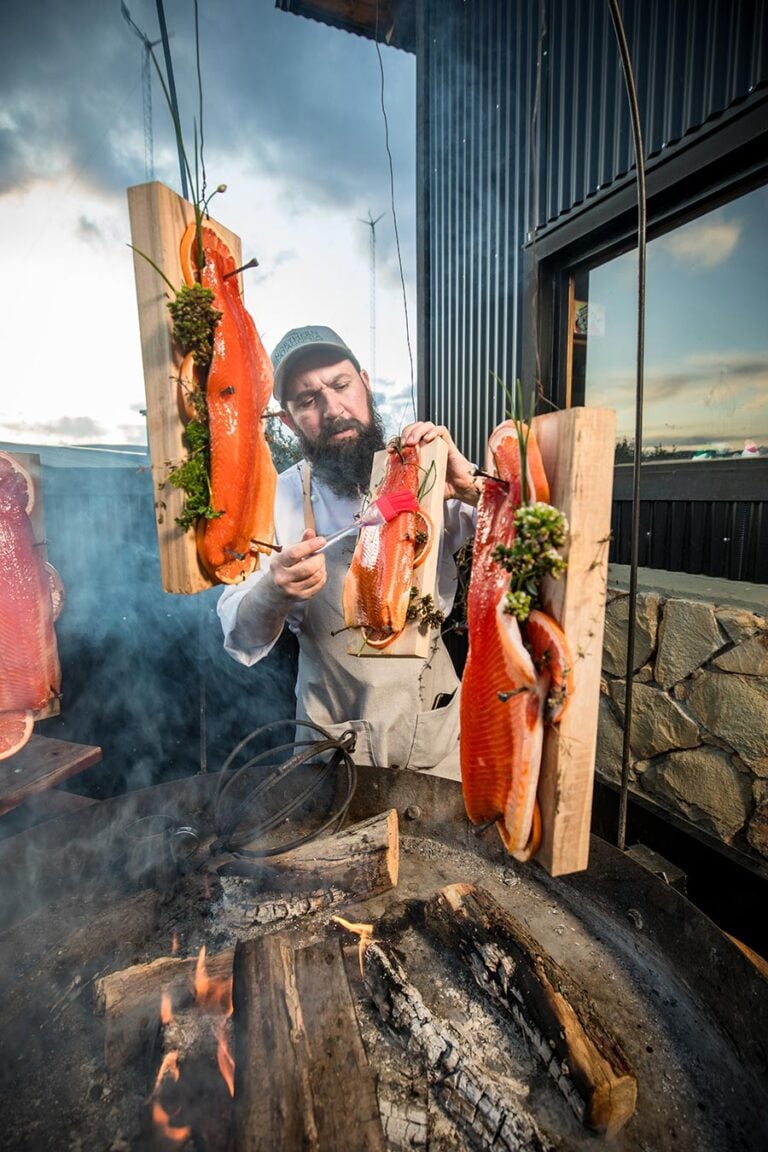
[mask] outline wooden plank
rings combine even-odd
[[[187,452],[182,440],[183,424],[178,408],[177,381],[182,357],[173,341],[171,320],[167,307],[170,297],[168,286],[146,260],[135,251],[134,264],[147,410],[149,444],[162,582],[164,591],[176,593],[194,593],[213,586],[199,564],[194,529],[183,531],[175,522],[183,508],[183,493],[165,483],[171,465],[186,458]],[[152,260],[175,287],[183,284],[178,245],[186,228],[194,218],[194,207],[162,183],[153,182],[128,188],[128,202],[133,246]],[[241,243],[236,235],[214,221],[209,221],[225,239],[239,266],[241,262]]]
[[[552,875],[561,875],[587,868],[599,699],[609,543],[616,413],[609,409],[575,408],[534,418],[533,424],[551,487],[551,502],[566,515],[570,527],[567,549],[568,570],[560,581],[547,580],[542,591],[545,606],[566,631],[574,661],[574,696],[559,726],[546,731],[538,793],[544,836],[537,858]]]
[[[436,599],[437,569],[439,550],[439,542],[442,536],[444,492],[447,461],[447,446],[443,440],[437,439],[429,444],[421,445],[419,457],[424,476],[434,467],[434,477],[420,502],[422,509],[431,519],[434,531],[433,544],[423,563],[413,572],[413,584],[419,597],[430,595]],[[434,633],[433,629],[421,630],[417,621],[409,621],[400,636],[384,649],[372,648],[366,644],[359,629],[349,630],[348,651],[351,655],[371,657],[428,657]],[[374,492],[383,480],[389,453],[382,451],[375,454],[372,467],[370,491]]]
[[[32,795],[49,789],[99,762],[102,756],[102,748],[48,738],[33,734],[25,746],[11,757],[0,763],[0,815],[11,810]]]
[[[39,556],[44,563],[48,563],[47,539],[45,525],[40,456],[36,453],[25,453],[10,453],[27,471],[32,479],[34,498],[34,503],[29,518],[31,522]],[[59,715],[61,710],[59,696],[53,696],[44,707],[33,712],[35,721]]]
[[[234,1146],[241,1152],[301,1152],[305,1149],[332,1149],[337,1152],[383,1152],[384,1144],[373,1077],[360,1036],[339,941],[322,942],[295,950],[286,935],[239,942],[235,952],[233,997],[236,1052]]]

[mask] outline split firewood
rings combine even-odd
[[[425,906],[426,927],[442,942],[458,952],[478,983],[520,1027],[577,1116],[587,1128],[610,1136],[616,1133],[632,1115],[636,1107],[637,1081],[617,1039],[612,1035],[583,989],[541,946],[520,922],[508,913],[483,889],[467,884],[453,884],[439,891]]]
[[[406,1049],[421,1060],[436,1094],[453,1120],[483,1146],[491,1147],[499,1152],[546,1152],[553,1147],[532,1118],[524,1112],[520,1104],[494,1086],[486,1069],[480,1065],[463,1049],[456,1035],[426,1006],[418,989],[409,982],[403,968],[381,944],[369,939],[362,947],[363,978],[383,1021],[403,1039]]]
[[[397,810],[392,809],[334,834],[318,839],[283,854],[250,860],[237,856],[213,857],[211,866],[222,875],[238,875],[258,879],[263,887],[276,891],[300,892],[321,887],[335,887],[363,899],[382,893],[397,885],[399,866],[399,843]],[[241,849],[246,854],[250,845],[245,844]]]
[[[198,962],[197,958],[164,957],[149,963],[137,965],[101,978],[95,984],[96,1008],[106,1017],[105,1056],[107,1068],[112,1072],[135,1057],[152,1037],[156,1036],[160,1025],[161,998],[166,994],[172,1013],[177,1014],[195,1001],[195,973]],[[207,965],[209,977],[222,980],[231,978],[234,951],[230,949],[208,958]]]
[[[360,1036],[339,943],[333,940],[294,950],[286,936],[274,936],[238,943],[234,962],[235,1092],[233,1145],[240,1152],[324,1152],[383,1152],[384,1145],[373,1078]]]

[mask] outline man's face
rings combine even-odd
[[[304,441],[316,442],[321,438],[330,444],[357,437],[362,429],[368,428],[371,423],[371,398],[367,374],[363,371],[358,372],[350,360],[344,360],[328,366],[301,369],[289,382],[285,391],[285,408],[288,418],[286,422]]]
[[[344,360],[334,364],[312,367],[301,367],[287,385],[284,397],[285,421],[298,437],[305,456],[317,474],[337,495],[354,496],[365,492],[368,488],[374,452],[384,448],[384,426],[374,406],[367,374],[356,369],[351,361]]]

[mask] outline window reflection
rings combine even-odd
[[[648,246],[643,454],[650,458],[695,459],[768,456],[768,188],[761,187],[652,241]],[[637,274],[637,252],[630,252],[573,277],[570,314],[571,392],[574,402],[617,409],[617,460],[631,459],[634,434]]]

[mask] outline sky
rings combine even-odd
[[[743,450],[747,438],[768,449],[768,187],[759,188],[654,240],[648,245],[643,446],[686,449]],[[616,407],[618,437],[634,438],[637,255],[632,251],[589,273],[589,304],[600,309],[600,330],[587,337],[587,403]]]
[[[0,198],[3,253],[0,300],[4,337],[4,382],[0,404],[0,440],[41,444],[145,444],[145,405],[126,188],[146,180],[141,68],[143,48],[122,17],[119,0],[35,0],[5,7],[0,45]],[[384,214],[376,227],[376,393],[392,430],[410,418],[411,364],[392,210],[378,57],[374,42],[274,9],[273,0],[199,0],[205,168],[209,190],[224,182],[228,190],[210,205],[213,215],[241,237],[244,259],[256,256],[260,267],[245,274],[245,301],[269,352],[290,327],[313,323],[335,327],[366,366],[371,367],[370,227],[361,221]],[[415,57],[382,45],[384,94],[393,164],[395,201],[415,372]],[[189,145],[198,108],[193,0],[164,0],[183,130]],[[181,191],[170,115],[153,69],[154,177]],[[152,41],[160,36],[155,0],[128,0],[130,16]]]

